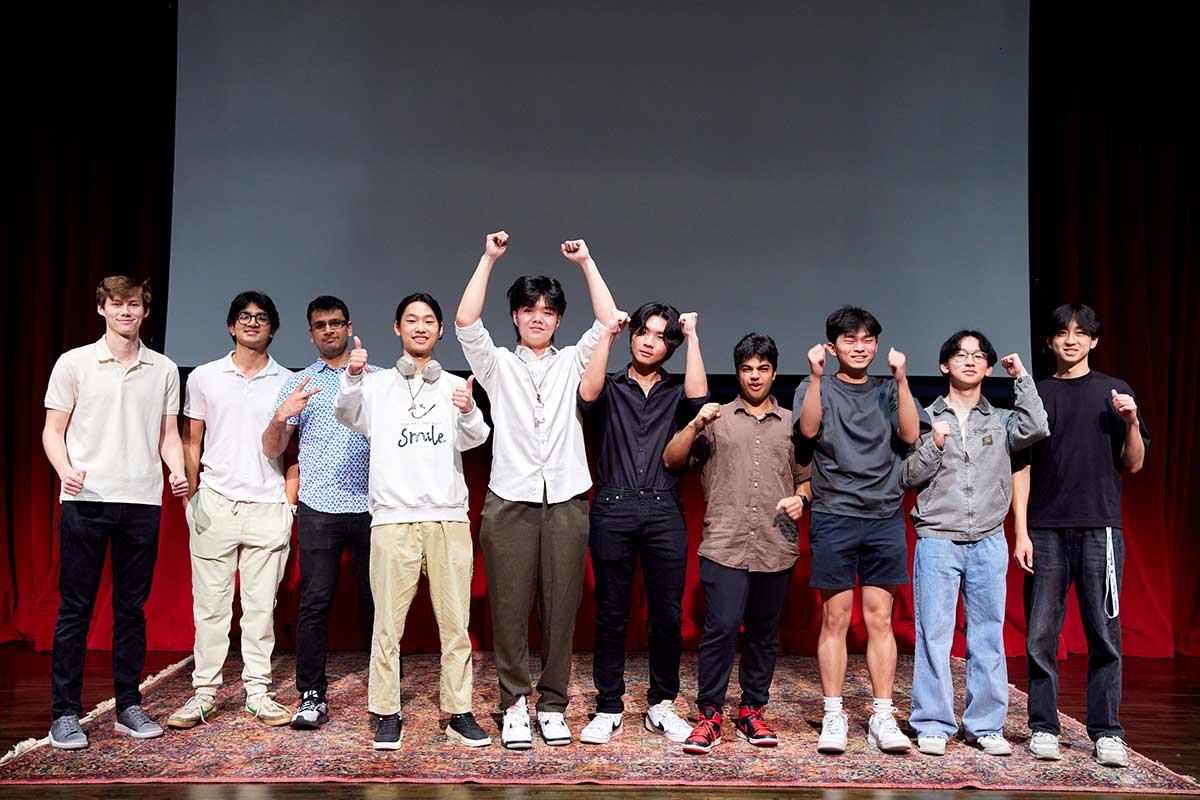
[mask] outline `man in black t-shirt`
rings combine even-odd
[[[1030,750],[1039,759],[1058,760],[1057,647],[1064,619],[1068,588],[1074,583],[1089,652],[1087,728],[1097,763],[1108,766],[1128,766],[1119,717],[1122,672],[1119,604],[1124,555],[1120,502],[1123,471],[1140,471],[1149,437],[1130,388],[1125,382],[1089,369],[1089,355],[1099,342],[1100,320],[1087,305],[1062,305],[1050,316],[1045,338],[1056,359],[1055,375],[1036,384],[1049,418],[1051,436],[1030,449],[1031,466],[1014,475],[1015,558],[1026,574],[1024,595],[1027,626]]]

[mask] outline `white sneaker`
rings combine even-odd
[[[1029,744],[1030,751],[1035,758],[1042,760],[1062,760],[1057,736],[1046,732],[1033,732]]]
[[[1000,734],[989,734],[977,738],[972,742],[978,747],[987,755],[996,756],[1008,756],[1012,754],[1012,748],[1009,742]]]
[[[662,735],[672,742],[681,743],[688,739],[694,727],[678,715],[673,700],[664,700],[648,708],[644,716],[644,726],[648,731]]]
[[[885,753],[897,753],[908,752],[911,748],[911,741],[899,729],[894,717],[891,713],[877,713],[870,717],[868,728],[868,737],[869,743]]]
[[[843,712],[829,712],[824,715],[821,732],[817,746],[818,752],[829,754],[839,754],[844,752],[847,746],[848,728],[848,718]]]
[[[501,743],[505,748],[515,750],[526,750],[532,747],[530,722],[526,699],[523,695],[505,711],[501,736]]]
[[[944,756],[947,743],[947,737],[939,735],[920,735],[917,740],[918,751],[927,755]]]
[[[1125,745],[1121,738],[1109,736],[1097,739],[1095,743],[1094,758],[1100,765],[1112,767],[1129,767],[1129,760]]]
[[[605,744],[621,732],[623,715],[619,713],[598,712],[588,724],[582,730],[580,736],[580,742],[590,744]]]
[[[540,711],[536,714],[541,735],[546,744],[553,746],[560,746],[569,745],[573,740],[571,732],[565,721],[563,713],[559,712],[544,712]]]

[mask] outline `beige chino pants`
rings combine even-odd
[[[242,678],[248,697],[265,692],[272,681],[271,659],[275,642],[274,618],[277,590],[285,571],[291,537],[293,514],[286,503],[234,502],[203,485],[189,502],[185,514],[190,533],[193,603],[195,630],[193,688],[216,690],[222,683],[222,669],[228,653],[235,579],[240,574]]]
[[[398,657],[407,615],[422,572],[427,576],[433,609],[438,627],[441,647],[440,706],[445,714],[465,713],[472,710],[473,687],[471,642],[468,631],[473,567],[473,549],[469,523],[463,522],[420,522],[372,526],[371,534],[370,580],[375,609],[369,679],[368,706],[371,712],[381,715],[395,714],[401,711],[400,680],[397,670]]]

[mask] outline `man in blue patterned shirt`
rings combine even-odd
[[[348,344],[354,333],[347,306],[340,298],[321,295],[308,304],[307,313],[311,341],[317,347],[319,358],[311,365],[293,375],[278,392],[275,413],[262,438],[264,454],[270,459],[284,453],[295,432],[299,434],[300,489],[297,516],[301,579],[297,631],[296,684],[302,700],[290,724],[295,729],[314,729],[328,721],[326,659],[329,620],[344,550],[352,548],[358,579],[362,630],[370,635],[374,612],[369,580],[370,518],[368,511],[369,445],[365,437],[342,426],[334,416],[334,401],[350,355]]]

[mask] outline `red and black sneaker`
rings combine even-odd
[[[720,728],[721,724],[721,716],[715,707],[708,706],[701,710],[699,721],[688,738],[683,744],[683,752],[691,754],[707,754],[714,747],[721,744]]]
[[[757,747],[775,747],[778,743],[778,737],[768,726],[763,717],[762,707],[748,706],[741,706],[735,725],[737,735]]]

